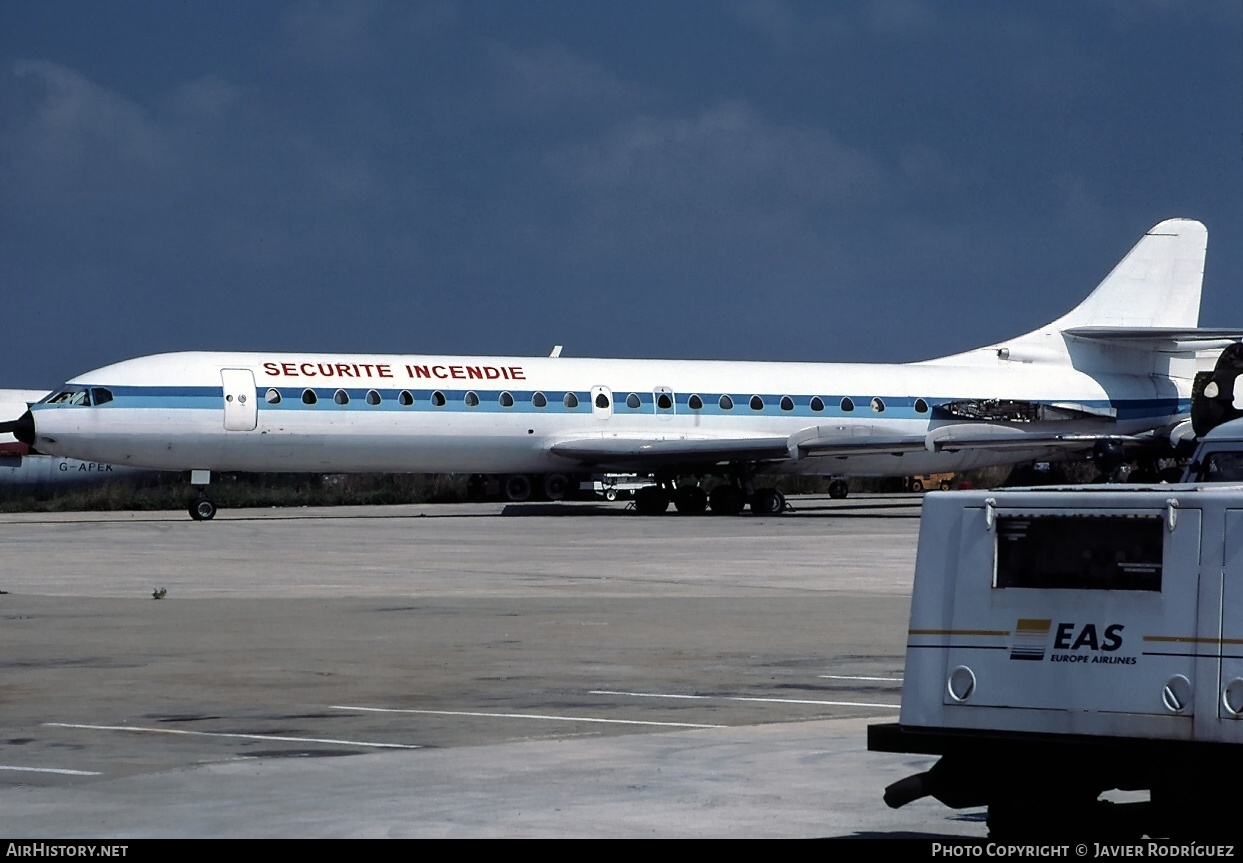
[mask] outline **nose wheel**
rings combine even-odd
[[[205,497],[200,497],[190,504],[188,511],[190,516],[195,520],[202,521],[210,520],[215,516],[217,509],[216,505],[211,501]]]

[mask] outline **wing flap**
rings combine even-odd
[[[774,461],[788,457],[786,437],[742,438],[709,438],[683,437],[649,438],[588,437],[557,441],[550,448],[551,453],[593,466],[656,467],[670,465],[709,465],[732,461]]]
[[[925,435],[905,433],[888,426],[868,425],[842,425],[838,426],[815,426],[803,429],[791,435],[787,442],[788,456],[796,459],[813,456],[892,454],[921,450],[925,448]]]
[[[1099,433],[1059,433],[1047,430],[1032,431],[1006,426],[968,423],[944,426],[930,431],[926,436],[926,448],[932,452],[971,449],[983,449],[993,451],[1017,451],[1047,447],[1069,449],[1090,449],[1098,440],[1138,441],[1131,436],[1103,435]]]

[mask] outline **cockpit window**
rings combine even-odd
[[[82,406],[90,404],[89,392],[85,389],[71,389],[59,392],[52,396],[48,401],[49,404],[56,404]]]
[[[91,393],[93,405],[98,406],[111,402],[113,398],[111,391],[105,388],[92,388]]]

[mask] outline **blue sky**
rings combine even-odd
[[[1202,219],[1210,232],[1202,325],[1243,327],[1243,4],[1237,0],[1075,0],[1071,2],[798,2],[794,0],[555,2],[31,2],[0,0],[0,281],[4,290],[0,387],[49,387],[85,370],[147,352],[192,349],[542,355],[559,343],[568,355],[894,362],[923,359],[1003,339],[1053,319],[1082,299],[1153,223],[1174,215]]]

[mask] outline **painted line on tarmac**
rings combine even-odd
[[[256,734],[195,731],[190,730],[127,726],[116,726],[58,723],[44,723],[44,726],[77,729],[136,732],[179,735],[218,737],[287,742],[344,745],[373,748],[408,749],[422,749],[420,745],[343,740]]]
[[[103,775],[98,771],[87,771],[62,768],[49,768],[0,765],[0,771],[11,771],[44,773],[79,776],[92,776]]]
[[[591,690],[588,694],[623,696],[645,698],[658,698],[692,700],[712,700],[812,705],[875,708],[900,709],[900,704],[796,699],[764,697],[720,696],[634,692],[602,690]]]
[[[904,678],[857,676],[837,675],[823,674],[817,676],[823,679],[846,680],[870,682],[881,682],[902,683]]]
[[[686,723],[615,719],[569,716],[516,713],[503,713],[414,709],[385,708],[335,705],[329,709],[375,712],[494,718],[527,719],[572,722],[635,725],[688,728],[723,728],[728,726],[716,724]]]

